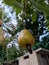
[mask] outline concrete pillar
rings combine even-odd
[[[37,55],[34,51],[32,54],[29,54],[29,58],[25,59],[24,60],[24,56],[20,57],[19,60],[19,65],[38,65]]]
[[[21,56],[19,59],[19,65],[49,65],[49,50],[41,48],[38,49],[32,52],[34,53],[30,54],[29,53],[29,57],[25,59],[24,60],[24,56]]]

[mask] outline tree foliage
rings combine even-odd
[[[40,12],[41,11],[44,12],[45,15],[47,20],[47,26],[49,28],[48,24],[49,25],[49,22],[48,22],[49,21],[49,9],[48,8],[49,7],[49,4],[47,4],[45,3],[45,0],[20,0],[20,1],[18,0],[15,1],[15,0],[12,1],[10,0],[7,1],[7,0],[4,0],[5,3],[8,4],[8,5],[13,6],[18,14],[18,13],[19,10],[19,14],[21,12],[22,9],[25,12],[25,14],[30,15],[30,14],[33,14],[34,17],[32,17],[34,22],[34,19],[36,19],[36,16],[34,16],[34,12],[37,15],[37,12]],[[17,3],[19,3],[18,5]],[[13,4],[16,3],[16,4]],[[21,9],[21,10],[18,9]],[[20,6],[20,5],[22,5]],[[21,7],[19,8],[19,7]],[[15,5],[16,5],[16,6]],[[42,5],[42,6],[41,6]],[[35,10],[35,11],[34,11]]]

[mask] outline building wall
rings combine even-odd
[[[35,52],[32,53],[34,54],[29,54],[29,58],[28,59],[24,59],[24,56],[20,57],[19,60],[19,65],[38,65],[38,63],[37,56]]]
[[[38,53],[37,55],[38,63],[40,65],[49,65],[48,59],[47,56],[49,55],[41,54]]]

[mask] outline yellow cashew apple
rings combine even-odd
[[[32,35],[27,29],[23,29],[20,33],[18,37],[18,41],[19,45],[23,48],[26,48],[26,44],[30,44],[32,46],[33,45],[35,41],[33,36]]]

